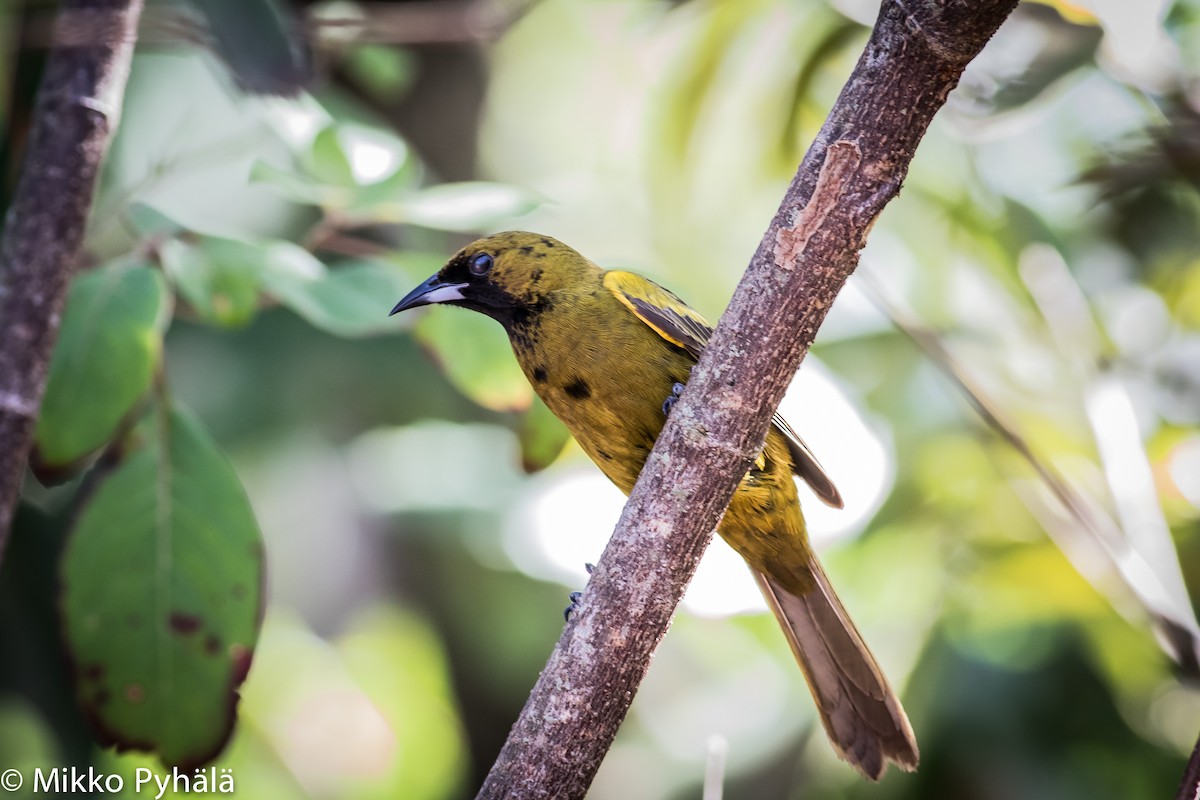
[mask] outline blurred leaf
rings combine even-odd
[[[1104,35],[1093,15],[1075,6],[1080,13],[1071,13],[1071,4],[1060,2],[1050,2],[1057,12],[1027,3],[1020,11],[1020,19],[1027,29],[1022,31],[1023,39],[1033,45],[1034,51],[1020,75],[1005,81],[988,98],[991,113],[999,113],[1015,109],[1034,101],[1063,78],[1081,68],[1093,64],[1097,50]]]
[[[1163,120],[1149,125],[1113,148],[1092,155],[1094,165],[1082,172],[1080,181],[1094,186],[1101,201],[1113,206],[1117,217],[1110,226],[1112,233],[1137,255],[1139,265],[1149,265],[1164,253],[1182,253],[1190,257],[1195,251],[1195,229],[1200,220],[1200,112],[1192,99],[1176,94],[1163,99]]]
[[[185,231],[185,227],[153,206],[143,203],[133,203],[124,212],[138,234],[146,237],[157,236],[175,236]]]
[[[258,305],[258,272],[259,248],[243,242],[215,237],[204,237],[193,244],[175,240],[164,243],[159,252],[165,271],[180,292],[203,320],[225,327],[239,327],[248,323],[256,313]]]
[[[265,248],[262,274],[263,288],[280,302],[315,326],[339,336],[359,336],[399,327],[399,323],[389,318],[388,313],[409,282],[408,276],[401,270],[384,263],[363,261],[329,270],[308,252],[294,245],[281,242]]]
[[[421,172],[414,160],[410,159],[403,166],[381,181],[359,186],[345,209],[347,216],[364,223],[395,221],[395,208],[398,197],[407,196],[416,190],[421,179]]]
[[[1200,259],[1193,259],[1175,275],[1173,290],[1167,297],[1173,315],[1185,329],[1200,330]]]
[[[313,78],[311,56],[297,20],[288,6],[275,0],[192,0],[193,4],[206,18],[216,51],[226,63],[239,87],[249,92],[263,94],[294,95],[310,83]]]
[[[805,18],[806,24],[797,26],[794,32],[795,44],[792,51],[803,55],[793,83],[789,114],[783,127],[780,143],[781,168],[792,171],[801,159],[808,144],[805,140],[810,125],[820,125],[825,113],[824,109],[812,108],[811,98],[818,77],[833,65],[849,46],[863,36],[865,31],[862,25],[838,14],[823,13],[815,7]]]
[[[53,732],[39,714],[35,706],[23,697],[6,697],[0,704],[0,750],[4,755],[6,764],[11,764],[23,774],[31,774],[48,763],[62,761]]]
[[[517,364],[506,336],[497,324],[482,315],[455,309],[433,309],[421,318],[415,329],[416,338],[432,352],[450,381],[465,394],[479,404],[495,410],[527,409],[533,395],[529,383]]]
[[[413,195],[375,206],[375,221],[412,224],[434,229],[461,232],[469,232],[492,228],[498,224],[527,213],[537,207],[539,201],[529,193],[513,186],[483,182],[462,182],[437,185],[423,190]]]
[[[1110,606],[1091,584],[1077,572],[1053,542],[1004,547],[991,550],[986,561],[978,564],[969,581],[970,591],[978,600],[970,623],[978,630],[1019,627],[1035,622],[1111,616]]]
[[[195,419],[179,410],[160,409],[152,419],[138,428],[132,450],[85,503],[66,549],[61,567],[63,627],[74,667],[77,692],[99,737],[117,747],[157,751],[165,764],[190,768],[213,759],[221,750],[233,729],[238,690],[249,669],[261,616],[263,567],[261,538],[250,505],[235,473]]]
[[[46,392],[36,430],[37,458],[41,465],[63,468],[103,446],[150,384],[159,355],[170,303],[160,274],[140,263],[113,264],[83,273],[73,281],[67,301],[60,336],[52,358]]]
[[[395,46],[379,44],[365,44],[353,48],[342,58],[341,67],[354,81],[376,100],[386,103],[395,103],[405,94],[415,78],[416,60],[409,51]]]
[[[663,160],[663,167],[679,172],[687,164],[694,134],[701,129],[700,120],[705,106],[711,97],[723,63],[738,38],[762,11],[764,4],[761,0],[728,3],[702,2],[704,17],[698,33],[694,34],[690,51],[682,60],[683,64],[667,89],[661,118],[659,152]]]
[[[289,170],[260,161],[251,168],[250,180],[272,185],[288,198],[298,203],[317,206],[361,222],[400,222],[396,211],[417,188],[421,179],[420,166],[405,141],[388,131],[362,124],[347,123],[326,126],[317,135],[308,149],[301,153],[297,170]]]
[[[1099,22],[1095,15],[1085,5],[1065,0],[1030,0],[1031,3],[1045,5],[1054,9],[1068,22],[1078,25],[1090,25],[1097,26]]]
[[[353,262],[331,270],[308,250],[289,242],[278,241],[262,244],[205,236],[192,245],[174,240],[163,245],[163,263],[178,288],[206,321],[230,327],[244,325],[258,309],[260,292],[269,295],[319,329],[341,336],[360,336],[400,327],[400,322],[387,317],[392,305],[409,289],[415,270],[433,271],[440,260],[410,255],[392,260]]]
[[[353,186],[356,182],[350,163],[339,136],[339,128],[335,125],[330,125],[319,132],[314,139],[307,158],[307,171],[319,183],[336,186]]]
[[[281,168],[261,160],[255,162],[251,168],[249,175],[250,182],[267,184],[275,188],[286,198],[298,203],[328,208],[337,208],[345,206],[353,195],[347,188],[323,185],[311,177]]]
[[[518,429],[518,433],[522,454],[522,465],[526,472],[537,472],[550,465],[559,456],[570,437],[570,433],[565,426],[548,408],[541,400],[535,396],[528,409],[521,418]]]

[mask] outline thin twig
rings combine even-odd
[[[951,379],[985,423],[1033,469],[1041,483],[1073,524],[1069,525],[1046,525],[1046,529],[1081,574],[1090,580],[1096,577],[1094,556],[1099,556],[1133,594],[1159,630],[1161,646],[1187,675],[1200,676],[1200,631],[1183,589],[1183,602],[1168,589],[1161,572],[1131,545],[1122,529],[1087,495],[1079,490],[1046,459],[1040,455],[1001,410],[948,351],[940,338],[914,321],[882,295],[872,281],[866,280],[859,285],[900,331],[909,337],[943,373]],[[1078,548],[1067,546],[1061,534],[1071,535],[1071,544],[1082,544],[1090,560],[1082,563]]]
[[[839,290],[855,267],[868,230],[900,186],[921,137],[963,71],[1016,5],[1016,0],[944,0],[939,3],[886,0],[863,55],[790,186],[737,291],[664,428],[588,586],[578,615],[568,624],[477,797],[482,798],[582,798],[613,739],[688,581],[737,483],[762,444],[770,419]]]

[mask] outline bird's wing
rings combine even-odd
[[[637,274],[621,271],[610,271],[605,273],[603,280],[605,286],[640,319],[667,341],[686,350],[698,360],[714,329],[701,315],[670,291]]]
[[[777,413],[772,417],[773,426],[783,434],[793,461],[793,470],[826,505],[840,509],[844,507],[844,502],[836,486],[804,442],[784,419]]]
[[[610,271],[605,273],[602,283],[636,316],[667,341],[684,349],[698,359],[714,329],[703,317],[672,292],[639,275],[623,271]],[[840,494],[811,451],[783,418],[777,412],[772,419],[773,425],[784,437],[792,457],[794,472],[804,480],[821,500],[832,507],[840,508],[844,505]]]

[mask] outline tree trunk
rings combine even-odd
[[[6,218],[0,245],[0,561],[3,558],[45,388],[49,362],[58,333],[61,311],[74,263],[83,240],[100,166],[117,125],[143,0],[63,0],[55,27],[63,35],[50,53],[38,93],[32,128],[17,190]],[[66,34],[84,22],[90,35],[85,44]]]

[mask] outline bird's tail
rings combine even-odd
[[[915,770],[919,759],[917,744],[909,722],[898,698],[841,603],[816,559],[812,558],[809,564],[815,579],[813,588],[801,596],[791,594],[769,576],[755,570],[755,577],[784,630],[808,683],[827,734],[840,756],[872,780],[879,780],[890,760],[906,771]]]

